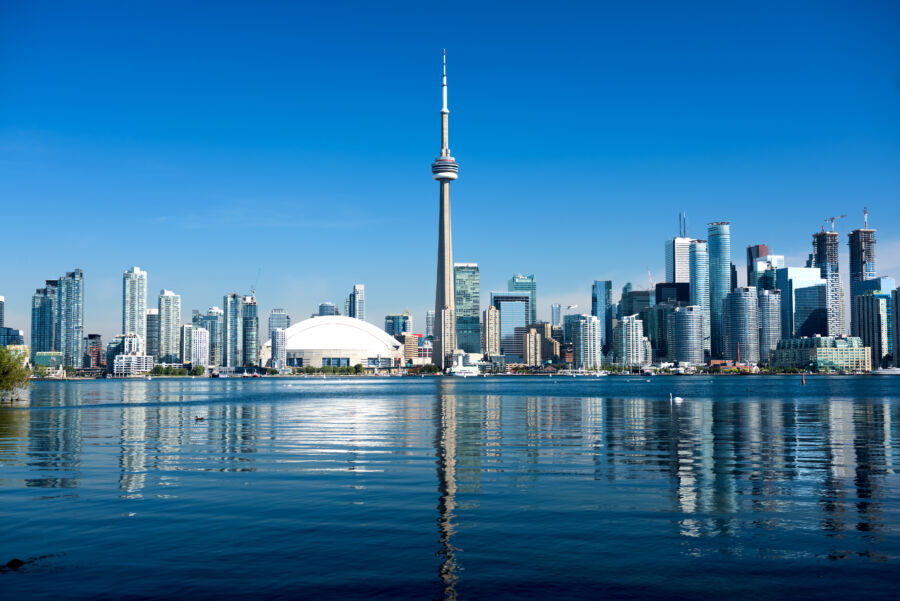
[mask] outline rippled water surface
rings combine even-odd
[[[670,377],[287,380],[175,380],[38,383],[21,402],[0,406],[0,564],[19,557],[25,566],[0,570],[0,599],[234,599],[570,599],[627,598],[896,599],[900,578],[900,377],[822,377],[795,377]]]

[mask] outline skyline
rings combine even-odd
[[[474,34],[499,23],[501,8],[491,7],[481,23],[466,23],[460,14],[444,41],[411,33],[394,42],[359,36],[355,22],[312,61],[307,54],[322,39],[295,40],[280,26],[265,41],[253,26],[278,20],[272,15],[250,14],[246,44],[230,51],[228,66],[211,55],[237,27],[235,10],[224,10],[192,39],[178,37],[185,23],[162,29],[174,38],[170,52],[147,56],[142,45],[154,32],[147,29],[112,31],[113,22],[133,25],[144,16],[110,8],[97,22],[64,6],[52,20],[31,7],[6,7],[0,77],[11,89],[0,101],[0,182],[8,233],[0,282],[9,326],[29,331],[31,294],[47,280],[79,267],[85,272],[85,332],[111,338],[121,322],[121,276],[133,264],[149,272],[148,299],[167,288],[182,296],[183,312],[218,305],[228,292],[248,293],[259,269],[260,319],[279,306],[299,321],[325,300],[340,305],[354,283],[365,283],[370,323],[409,307],[420,325],[429,306],[435,241],[433,185],[424,174],[434,150],[435,60],[445,44],[451,57],[454,88],[454,150],[466,157],[466,177],[454,186],[455,261],[480,264],[482,308],[514,273],[535,273],[539,290],[538,319],[549,319],[551,302],[589,308],[591,281],[612,279],[615,300],[626,282],[646,288],[648,267],[655,281],[664,281],[663,243],[677,233],[677,213],[687,212],[690,236],[703,239],[707,221],[732,222],[732,260],[741,270],[745,246],[765,243],[791,266],[803,266],[813,236],[829,215],[850,215],[836,226],[841,235],[841,279],[848,290],[846,233],[861,226],[864,205],[878,234],[878,274],[900,277],[900,234],[889,227],[900,221],[895,190],[900,189],[898,133],[895,28],[872,4],[853,11],[830,5],[811,15],[798,6],[779,10],[778,24],[711,7],[731,27],[705,32],[664,6],[639,41],[627,40],[613,25],[632,31],[640,20],[627,9],[598,9],[606,17],[587,41],[576,37],[587,26],[566,22],[557,35],[572,34],[572,45],[559,49],[528,42],[505,48],[510,32],[501,29],[493,42]],[[265,74],[287,65],[303,84],[266,80]],[[771,49],[747,55],[747,37],[766,33]],[[224,97],[217,92],[237,90],[239,78],[254,75],[255,91]],[[514,21],[527,32],[539,28],[533,6]],[[84,83],[65,70],[101,60]],[[665,16],[684,26],[679,37],[666,32]],[[718,42],[721,56],[702,56],[700,50]],[[51,64],[63,47],[69,53],[66,65]],[[382,251],[374,262],[363,255],[370,246]],[[47,35],[46,49],[28,36]],[[803,16],[806,30],[787,26]],[[332,14],[310,16],[327,23]]]

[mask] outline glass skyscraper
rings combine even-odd
[[[688,283],[690,279],[689,250],[691,239],[687,237],[676,237],[665,242],[665,256],[666,282],[673,283]]]
[[[613,323],[615,308],[612,298],[612,280],[595,280],[592,285],[591,296],[591,314],[599,319],[602,325],[602,346],[603,352],[609,352],[612,339]]]
[[[757,291],[755,287],[738,287],[728,294],[723,304],[723,345],[724,359],[754,365],[759,363],[759,328]]]
[[[222,349],[221,365],[230,368],[235,368],[243,366],[243,297],[235,292],[223,296],[223,320]]]
[[[355,284],[345,303],[345,313],[347,316],[365,321],[366,316],[365,309],[365,296],[364,285],[360,284]]]
[[[122,320],[122,334],[128,334],[132,333],[138,335],[146,342],[146,319],[147,299],[148,273],[135,266],[123,273]]]
[[[158,298],[159,332],[159,358],[162,363],[177,363],[180,359],[181,297],[173,292],[163,289]]]
[[[731,251],[730,228],[729,222],[710,222],[708,226],[709,292],[711,354],[713,358],[721,358],[723,354],[723,302],[730,291],[732,279],[731,272]]]
[[[528,317],[528,324],[535,323],[537,320],[536,316],[537,310],[536,285],[536,279],[534,275],[515,275],[508,281],[508,292],[527,292],[530,297]]]
[[[31,359],[33,364],[37,352],[58,351],[57,338],[57,330],[56,326],[57,320],[58,280],[46,280],[44,288],[37,289],[32,298],[31,331]]]
[[[84,337],[83,318],[84,282],[83,273],[79,268],[69,272],[58,280],[59,284],[58,293],[57,341],[63,358],[63,365],[81,369],[83,363],[83,341]]]
[[[520,334],[527,326],[529,322],[531,296],[530,292],[491,292],[491,304],[500,312],[500,353],[506,356],[508,362],[513,363],[521,362],[523,354],[522,342]]]
[[[557,327],[561,326],[561,307],[559,303],[553,303],[551,306],[551,327]]]
[[[401,334],[413,332],[413,321],[411,312],[408,309],[399,314],[390,314],[385,316],[385,332],[392,336],[398,336]]]
[[[806,268],[789,267],[776,270],[776,288],[781,291],[781,338],[791,338],[820,335],[827,336],[826,301],[826,281],[821,277],[819,268]]]
[[[477,263],[454,263],[455,305],[457,347],[468,353],[477,353],[481,351],[480,303],[480,275]]]
[[[843,299],[844,297],[839,275],[839,244],[838,233],[833,231],[823,231],[813,234],[813,263],[810,267],[819,267],[822,278],[826,280],[826,310],[828,335],[836,337],[843,335],[844,331]]]
[[[160,341],[160,331],[159,312],[158,308],[148,308],[146,311],[146,330],[145,353],[155,359],[159,359]]]
[[[258,364],[259,348],[259,339],[258,306],[255,296],[251,295],[242,297],[242,366],[254,366]]]
[[[218,366],[224,364],[223,340],[224,320],[224,312],[220,307],[210,307],[206,315],[200,318],[200,326],[209,333],[209,365]]]
[[[771,352],[776,348],[778,343],[781,339],[781,290],[758,289],[759,354],[761,363],[768,364]]]
[[[291,323],[290,317],[283,308],[275,308],[271,310],[268,320],[268,337],[272,338],[272,332],[276,329],[281,329],[286,330],[290,327]]]
[[[866,227],[852,231],[848,234],[849,244],[850,303],[851,315],[851,335],[859,337],[858,330],[853,322],[853,316],[855,312],[856,297],[862,295],[868,290],[875,290],[860,284],[876,278],[875,235],[876,230],[867,228],[867,214],[866,217]],[[887,293],[894,288],[886,289],[879,288]]]
[[[690,305],[699,307],[702,314],[702,350],[707,355],[711,352],[710,329],[710,306],[709,281],[708,242],[703,240],[692,240],[689,251],[690,273]]]
[[[668,344],[669,358],[681,364],[697,365],[704,364],[703,331],[704,314],[701,307],[692,305],[684,307],[674,307],[670,320],[671,334]]]

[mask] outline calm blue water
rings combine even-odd
[[[329,380],[175,380],[38,383],[25,401],[0,407],[0,564],[21,557],[27,565],[0,573],[1,599],[289,599],[641,599],[897,599],[900,564],[900,377],[808,377],[806,387],[795,377],[530,378]],[[670,405],[669,392],[686,400]]]

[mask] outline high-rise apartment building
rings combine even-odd
[[[480,307],[480,275],[477,263],[454,263],[456,327],[457,348],[469,353],[479,353],[481,348]]]
[[[580,315],[573,325],[572,329],[574,369],[595,370],[601,369],[603,364],[602,341],[604,328],[602,320],[593,315]]]
[[[523,351],[520,338],[517,334],[516,328],[525,329],[529,323],[531,296],[529,291],[521,292],[491,292],[491,304],[499,311],[500,329],[500,354],[507,356],[507,362],[517,363],[522,361]]]
[[[652,355],[648,356],[649,341],[643,336],[643,322],[637,315],[621,316],[618,323],[615,336],[616,352],[616,359],[618,363],[627,367],[639,367],[651,363]]]
[[[100,368],[104,362],[104,352],[101,335],[97,334],[88,334],[85,338],[83,344],[84,352],[83,367],[88,368]]]
[[[711,354],[713,358],[722,358],[724,349],[723,344],[724,340],[723,333],[722,316],[724,308],[723,301],[731,290],[732,277],[731,272],[731,249],[730,226],[729,222],[712,222],[708,224],[709,282],[710,330]]]
[[[850,330],[851,336],[862,337],[858,324],[854,323],[853,316],[857,313],[855,308],[857,298],[868,293],[889,295],[897,286],[895,279],[890,277],[882,276],[863,280],[850,280],[851,292],[851,309]]]
[[[286,337],[285,330],[281,328],[275,328],[271,333],[272,365],[273,369],[285,369],[287,365],[286,346]]]
[[[195,328],[192,332],[192,340],[190,362],[192,366],[201,366],[206,367],[211,365],[210,356],[209,333],[205,328]]]
[[[59,279],[58,298],[58,314],[57,325],[59,350],[63,356],[63,365],[78,368],[82,368],[83,358],[83,351],[82,347],[84,335],[83,320],[84,282],[82,270],[76,268],[73,272],[68,272]]]
[[[200,326],[196,326],[192,324],[183,324],[180,329],[179,354],[179,358],[180,362],[186,364],[192,362],[193,350],[193,337],[194,331]]]
[[[123,283],[122,330],[123,334],[133,333],[139,335],[146,341],[146,313],[147,305],[148,273],[135,266],[123,273]]]
[[[776,289],[758,289],[757,293],[758,297],[759,347],[759,355],[760,363],[769,364],[771,352],[775,350],[781,338],[781,291]]]
[[[706,240],[692,240],[689,249],[690,272],[691,276],[690,287],[690,305],[699,306],[702,314],[702,346],[704,353],[708,356],[711,351],[709,276],[709,267],[708,244]]]
[[[151,357],[157,360],[160,355],[160,327],[159,312],[158,308],[147,308],[145,314],[146,323],[145,328],[146,333],[145,350],[146,355]]]
[[[602,337],[602,352],[609,353],[612,342],[613,322],[615,315],[615,305],[612,298],[612,280],[595,280],[592,285],[591,294],[591,314],[599,319],[602,323],[603,332]]]
[[[287,330],[291,324],[291,319],[290,317],[283,308],[275,308],[271,310],[268,320],[268,337],[271,338],[272,332],[276,329],[280,329]]]
[[[671,334],[668,341],[669,359],[678,362],[680,366],[689,365],[700,365],[704,363],[703,333],[704,314],[700,306],[674,306],[671,318],[669,322]]]
[[[687,237],[676,237],[665,242],[665,257],[666,281],[673,283],[690,283],[690,258],[689,258],[691,239]]]
[[[243,366],[243,343],[244,339],[243,330],[243,296],[236,293],[231,293],[223,296],[223,324],[221,365],[228,368],[237,368]]]
[[[871,365],[874,370],[886,365],[886,358],[890,353],[893,342],[893,334],[890,330],[893,306],[891,296],[887,294],[875,293],[870,291],[858,297],[852,318],[856,325],[864,346],[871,348]]]
[[[827,325],[828,335],[837,337],[843,335],[844,329],[843,288],[840,281],[839,272],[839,237],[836,231],[823,231],[813,234],[813,267],[819,267],[822,278],[826,280]]]
[[[788,267],[776,270],[776,287],[781,293],[781,338],[808,337],[818,335],[827,335],[826,281],[821,276],[819,268],[807,268]]]
[[[38,288],[32,298],[31,325],[31,362],[35,361],[36,353],[58,351],[57,332],[57,325],[58,313],[57,309],[58,299],[58,280],[46,280],[44,288]]]
[[[509,279],[508,286],[508,292],[521,292],[528,293],[530,297],[528,317],[528,323],[535,323],[537,319],[536,277],[532,274],[527,276],[518,274]]]
[[[552,303],[551,306],[551,320],[550,322],[552,327],[557,327],[561,326],[561,305],[558,303]]]
[[[876,229],[868,229],[866,212],[866,227],[851,231],[848,235],[850,252],[849,271],[852,290],[852,282],[868,280],[876,277],[875,235]]]
[[[360,284],[355,284],[352,289],[345,303],[345,313],[347,316],[365,321],[366,316],[365,309],[365,296],[364,285]]]
[[[256,366],[259,362],[259,332],[258,307],[255,295],[243,296],[242,303],[242,359],[241,366]]]
[[[159,332],[159,360],[163,363],[175,363],[180,361],[181,296],[170,290],[163,289],[158,298]]]
[[[482,332],[482,346],[484,354],[490,356],[500,355],[500,319],[499,310],[492,305],[483,311],[482,318],[483,325]]]
[[[200,327],[207,330],[209,334],[209,365],[214,366],[223,365],[225,360],[224,349],[224,311],[216,305],[208,309],[207,315],[200,317]]]
[[[759,364],[759,328],[757,291],[755,287],[738,287],[728,294],[723,304],[723,350],[725,359],[752,365]]]
[[[891,291],[892,306],[893,352],[893,365],[900,368],[900,287]]]
[[[764,244],[762,244],[748,246],[746,255],[747,261],[746,269],[747,275],[747,286],[757,286],[753,275],[757,267],[757,262],[761,257],[765,257],[770,254],[770,250],[768,246]]]

